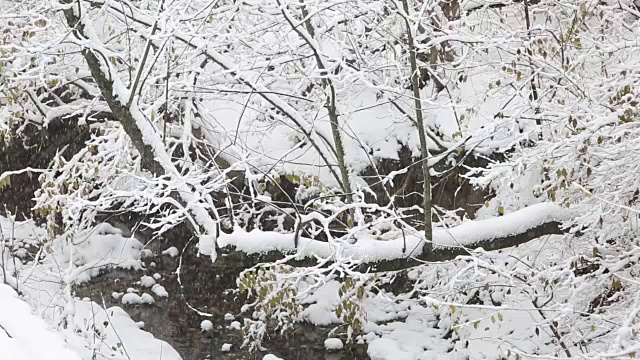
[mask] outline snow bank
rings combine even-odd
[[[78,235],[76,239],[70,244],[58,238],[54,242],[58,256],[62,254],[64,258],[60,260],[66,261],[73,256],[73,263],[77,266],[71,276],[78,283],[83,283],[98,275],[101,269],[111,267],[126,269],[142,270],[141,256],[141,252],[143,245],[140,241],[134,238],[126,238],[119,234],[104,233],[103,231],[93,231],[89,230]],[[105,230],[107,224],[102,224],[99,229]]]
[[[414,354],[407,352],[402,350],[394,340],[386,338],[379,338],[372,341],[369,345],[366,353],[370,356],[371,360],[387,360],[391,359],[402,360],[415,360]]]
[[[137,323],[120,307],[105,308],[93,301],[75,299],[65,294],[66,283],[87,281],[105,267],[118,267],[142,269],[140,254],[142,245],[138,240],[122,236],[117,229],[104,224],[80,234],[72,241],[62,238],[53,239],[50,244],[54,251],[35,265],[23,265],[21,261],[4,262],[11,273],[16,272],[23,298],[18,298],[11,287],[0,283],[0,359],[23,360],[89,360],[96,356],[119,360],[131,359],[142,360],[160,359],[165,360],[181,360],[180,355],[167,343],[140,329]],[[16,242],[38,241],[38,237],[47,233],[29,222],[24,222],[13,232]],[[143,302],[151,302],[154,298],[148,294],[138,295],[133,292],[127,294],[115,293],[110,295],[115,298],[136,297]],[[67,324],[66,328],[47,328],[47,324],[57,325],[63,322]],[[4,227],[12,222],[0,217],[0,224]]]
[[[167,343],[154,337],[151,333],[141,330],[138,324],[120,307],[113,307],[106,309],[93,302],[83,302],[78,304],[75,317],[75,324],[92,324],[103,337],[102,343],[98,347],[101,354],[111,354],[112,359],[123,359],[150,360],[154,359],[171,360],[181,360],[180,355]]]
[[[69,349],[61,334],[51,330],[44,320],[34,315],[30,306],[18,297],[15,291],[8,285],[0,284],[0,321],[0,359],[17,360],[81,360],[80,356]]]

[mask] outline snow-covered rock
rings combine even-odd
[[[262,360],[283,360],[283,359],[276,356],[272,354],[268,354],[264,356]]]
[[[144,293],[140,296],[134,293],[128,293],[124,295],[123,294],[121,301],[122,304],[128,305],[151,304],[155,302],[154,298],[150,295],[146,293]]]
[[[168,293],[163,285],[155,284],[151,289],[154,294],[159,297],[168,297]]]
[[[172,246],[172,247],[165,249],[167,250],[162,251],[162,255],[167,255],[171,257],[177,257],[179,254],[179,250],[175,247]]]
[[[151,287],[156,284],[156,282],[154,278],[146,275],[141,277],[140,284],[145,287]]]
[[[201,331],[206,331],[208,332],[213,330],[213,323],[209,320],[203,320],[200,325]]]
[[[324,341],[324,343],[325,349],[330,350],[339,350],[343,348],[344,346],[342,340],[341,340],[337,338],[329,338]]]
[[[237,321],[234,321],[229,324],[228,329],[235,330],[240,330],[241,328],[241,323]]]

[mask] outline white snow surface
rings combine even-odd
[[[10,285],[18,287],[23,294],[20,298],[9,285],[0,284],[0,359],[23,360],[77,360],[92,360],[95,353],[116,360],[134,359],[139,360],[181,360],[180,355],[167,343],[142,330],[138,326],[123,309],[117,306],[106,308],[95,302],[71,297],[66,290],[67,283],[87,281],[105,267],[116,267],[141,270],[143,266],[140,260],[141,243],[137,239],[124,237],[114,228],[102,223],[98,228],[78,233],[75,239],[56,238],[48,241],[54,251],[37,264],[24,264],[16,258],[15,269],[7,251],[3,255],[8,272],[18,276],[7,278]],[[15,223],[14,242],[23,244],[39,242],[46,238],[46,231],[30,222]],[[12,223],[5,218],[0,217],[0,224],[5,232],[13,228]],[[144,293],[141,297],[149,301],[150,295]],[[138,296],[135,292],[121,296]],[[100,333],[100,341],[95,341],[95,336]],[[61,327],[65,318],[67,326]]]
[[[61,360],[65,359],[72,360],[81,360],[80,356],[68,347],[62,335],[50,327],[43,319],[36,315],[28,304],[18,297],[14,289],[7,285],[0,283],[0,320],[0,359],[15,360],[44,360],[51,359]]]

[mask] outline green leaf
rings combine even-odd
[[[503,321],[503,315],[500,313],[498,313],[497,316],[500,321]]]
[[[478,329],[479,323],[481,322],[477,321],[474,321],[473,324],[474,329]]]

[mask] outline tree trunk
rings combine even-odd
[[[424,231],[425,241],[423,253],[430,253],[433,247],[432,242],[433,237],[432,222],[431,181],[430,171],[428,163],[429,152],[425,134],[425,127],[424,125],[419,82],[420,82],[420,75],[416,59],[416,51],[410,21],[408,17],[410,8],[407,0],[402,0],[405,17],[409,50],[409,58],[411,70],[411,85],[413,92],[415,111],[415,115],[418,131],[420,144],[421,158],[421,164],[423,175],[423,201],[424,223]]]

